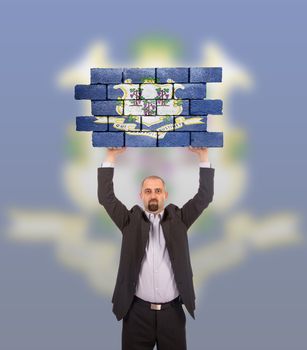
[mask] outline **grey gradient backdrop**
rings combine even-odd
[[[93,39],[100,39],[109,44],[111,58],[116,62],[132,60],[129,53],[130,46],[140,34],[165,33],[182,41],[186,61],[197,61],[200,56],[200,44],[213,39],[252,71],[257,85],[251,94],[236,93],[232,95],[231,112],[237,123],[248,130],[250,150],[248,161],[251,175],[250,185],[242,203],[259,215],[267,212],[288,209],[304,216],[306,211],[306,78],[306,4],[302,1],[191,1],[187,3],[160,1],[146,2],[138,1],[90,1],[2,1],[0,17],[1,56],[1,133],[0,142],[1,164],[1,228],[7,224],[5,209],[10,206],[45,206],[66,210],[75,208],[59,186],[58,174],[65,157],[63,150],[66,124],[80,112],[71,92],[60,90],[55,83],[55,76],[65,67],[79,57]],[[121,325],[112,314],[110,301],[95,294],[78,274],[71,273],[58,264],[49,245],[16,244],[0,237],[0,348],[4,350],[78,350],[119,349]],[[305,244],[295,248],[272,251],[269,255],[259,253],[234,270],[213,280],[205,300],[199,309],[197,322],[188,319],[188,335],[191,349],[226,350],[302,350],[307,348],[307,260]],[[301,230],[306,233],[306,220]]]

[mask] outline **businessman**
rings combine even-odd
[[[115,196],[113,185],[114,166],[118,155],[126,151],[126,147],[120,148],[108,148],[105,159],[98,171],[98,195],[99,203],[104,206],[105,210],[122,233],[122,241],[119,266],[116,283],[112,299],[114,313],[117,319],[122,321],[122,350],[152,350],[156,344],[158,350],[182,350],[187,349],[186,338],[186,319],[182,304],[194,319],[195,301],[195,296],[193,284],[193,274],[190,259],[187,231],[213,199],[214,185],[214,169],[210,166],[207,148],[188,147],[190,151],[196,153],[199,158],[199,185],[198,192],[180,208],[173,204],[164,205],[168,195],[164,181],[158,176],[150,176],[144,179],[141,184],[140,194],[143,204],[143,208],[135,204],[130,210]]]

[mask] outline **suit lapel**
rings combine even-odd
[[[141,250],[142,254],[145,250],[145,247],[147,242],[149,238],[150,222],[145,213],[143,212],[142,211],[141,230]]]
[[[168,250],[170,257],[172,257],[173,256],[172,251],[172,241],[170,224],[171,220],[169,212],[168,211],[166,207],[165,210],[164,215],[161,221],[161,225],[163,230],[164,237],[166,242],[166,246]]]

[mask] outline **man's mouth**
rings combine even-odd
[[[155,199],[151,200],[150,200],[148,205],[148,209],[151,211],[155,211],[158,210],[158,201]]]

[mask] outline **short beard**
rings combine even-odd
[[[159,206],[158,207],[158,202],[151,202],[153,203],[149,203],[148,206],[148,210],[152,212],[154,212],[158,210]]]

